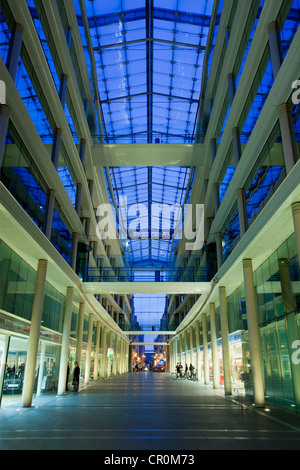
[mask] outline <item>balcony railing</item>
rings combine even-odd
[[[189,267],[162,267],[158,269],[157,268],[141,267],[106,267],[88,268],[83,277],[83,282],[209,282],[207,271],[203,268]]]

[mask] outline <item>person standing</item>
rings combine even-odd
[[[73,377],[73,390],[74,392],[78,392],[79,386],[80,370],[79,366],[77,362],[75,362],[75,367]]]
[[[69,391],[68,386],[69,378],[69,374],[70,370],[69,361],[68,361],[67,365],[67,369],[66,384],[66,391]]]

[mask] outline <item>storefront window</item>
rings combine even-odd
[[[299,394],[300,372],[299,366],[293,359],[293,344],[300,339],[299,318],[299,295],[297,289],[300,277],[295,235],[293,234],[258,268],[254,274],[257,293],[257,299],[262,348],[265,376],[265,388],[268,399],[278,405],[294,411],[300,411],[300,398]]]
[[[50,283],[46,281],[45,293],[44,300],[43,309],[42,322],[43,326],[49,328],[54,331],[62,332],[63,326],[63,320],[65,300],[64,296],[53,287]]]
[[[23,338],[11,336],[9,340],[9,344],[8,351],[4,368],[4,378],[2,392],[2,398],[1,405],[2,407],[11,405],[20,401],[21,399],[23,388],[24,376],[27,356],[28,340]],[[3,345],[5,349],[5,341],[2,342]],[[4,358],[5,352],[3,356]]]
[[[279,123],[278,121],[269,137],[258,159],[245,184],[245,195],[247,214],[248,224],[251,224],[275,192],[285,177],[286,175],[284,160]]]
[[[38,355],[37,360],[37,365],[35,378],[34,391],[37,397],[43,393],[47,393],[57,391],[59,372],[60,355],[61,347],[57,345],[54,345],[41,341],[39,347]]]

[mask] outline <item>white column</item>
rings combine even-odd
[[[232,105],[234,98],[236,90],[236,86],[235,77],[233,73],[232,73],[228,75],[228,85],[229,101],[230,105]]]
[[[129,369],[129,363],[128,359],[129,353],[129,343],[125,342],[125,347],[126,345],[125,352],[125,373],[128,373]]]
[[[217,343],[216,319],[215,303],[210,303],[210,314],[211,336],[211,342],[212,356],[213,378],[213,386],[214,390],[219,388],[220,380],[220,374],[219,361]]]
[[[91,361],[92,344],[93,324],[93,313],[89,313],[88,332],[88,338],[87,345],[86,358],[85,373],[85,377],[84,382],[86,385],[89,384],[90,379]]]
[[[190,334],[190,363],[194,366],[195,366],[194,355],[194,335],[193,326],[190,326],[190,330],[189,328]]]
[[[101,378],[105,380],[106,378],[106,363],[107,357],[106,359],[107,353],[107,328],[105,325],[102,330],[102,353],[101,370],[100,372]]]
[[[116,376],[117,374],[117,350],[118,340],[118,336],[115,332],[114,350],[113,368],[113,375]]]
[[[253,381],[255,405],[258,407],[262,407],[265,405],[264,388],[263,373],[261,359],[261,353],[259,333],[257,313],[256,298],[252,267],[252,259],[243,259],[243,266],[245,291],[247,318],[249,340],[249,344],[251,359],[251,368]]]
[[[32,309],[30,332],[28,345],[28,349],[25,372],[22,397],[22,403],[24,407],[31,407],[33,394],[38,349],[43,308],[44,296],[46,282],[47,264],[47,260],[39,260],[37,271],[34,297]]]
[[[107,358],[107,377],[110,378],[111,374],[111,358]],[[110,331],[109,336],[109,347],[111,350],[112,346],[112,331]]]
[[[123,375],[124,371],[124,341],[122,337],[120,339],[120,374]]]
[[[100,338],[101,326],[101,322],[97,320],[96,327],[95,347],[94,372],[93,373],[93,380],[96,381],[98,380],[99,360],[99,354]]]
[[[294,225],[296,242],[298,255],[298,263],[300,267],[300,202],[295,202],[292,206],[293,221]]]
[[[71,267],[75,272],[76,268],[77,255],[78,245],[79,235],[77,232],[73,232],[72,237],[71,255],[70,264]]]
[[[184,331],[184,336],[185,352],[185,364],[188,364],[188,347],[187,334],[187,330]]]
[[[177,357],[178,355],[178,341],[176,338],[174,341],[174,370],[175,368],[175,367],[178,361]]]
[[[216,232],[216,244],[217,264],[218,270],[220,269],[223,263],[223,254],[222,239],[222,235],[219,231],[217,234]]]
[[[58,391],[58,395],[62,395],[65,393],[67,372],[67,368],[69,352],[69,347],[70,331],[72,311],[74,291],[74,287],[68,287],[66,296],[64,317],[63,332],[60,363],[59,372]]]
[[[206,313],[202,313],[202,321],[203,341],[203,353],[204,373],[204,382],[205,384],[209,384],[209,370],[208,349],[208,335],[207,320]]]
[[[79,306],[79,311],[77,327],[77,334],[76,355],[76,361],[80,368],[81,360],[82,346],[83,330],[84,320],[85,306],[85,302],[81,302]]]
[[[173,371],[173,345],[171,341],[168,345],[169,351],[169,372],[172,373]]]
[[[201,368],[201,364],[200,345],[200,325],[199,321],[196,321],[195,326],[196,345],[196,368],[198,371],[198,378],[200,378]]]
[[[228,325],[227,308],[226,289],[223,285],[219,289],[220,310],[221,316],[221,323],[222,345],[223,364],[224,378],[224,387],[225,395],[232,395],[231,374],[230,366],[229,343]]]
[[[212,138],[210,142],[211,152],[212,162],[213,164],[216,156],[217,150],[216,138]]]

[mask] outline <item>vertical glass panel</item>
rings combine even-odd
[[[223,165],[219,178],[219,200],[221,204],[235,171],[234,157],[233,152],[233,146],[232,141],[230,145],[230,146]]]
[[[241,143],[247,143],[251,135],[271,89],[274,81],[272,66],[269,49],[267,47],[261,62],[248,96],[247,101],[241,116],[240,122],[238,127],[242,129],[241,134]]]
[[[72,204],[75,208],[76,196],[77,191],[75,182],[76,180],[70,159],[67,152],[63,142],[62,142],[59,156],[59,160],[57,172],[68,195]]]
[[[299,161],[300,157],[300,103],[295,105],[294,105],[292,109],[292,123],[294,136],[295,142],[295,151],[296,157]]]
[[[62,256],[69,264],[70,261],[71,250],[72,240],[72,236],[71,232],[68,227],[61,209],[56,203],[53,215],[53,219],[51,235],[51,242]]]
[[[36,373],[34,387],[34,394],[39,397],[42,394],[49,393],[57,391],[59,374],[60,356],[61,347],[58,345],[54,345],[41,341],[39,345],[38,356],[37,354]]]
[[[240,81],[240,80],[248,55],[252,42],[255,33],[260,17],[265,0],[261,0],[251,31],[250,36],[247,42],[243,57],[241,60],[240,52],[242,51],[239,51],[238,58],[239,70],[236,74],[236,87],[237,89]],[[249,32],[247,29],[244,33],[243,37],[244,41],[246,41],[248,37]],[[254,16],[255,14],[252,7],[250,15]],[[240,49],[243,50],[243,48]]]
[[[73,304],[72,316],[71,321],[71,329],[70,336],[74,338],[78,337],[77,336],[77,325],[79,312],[79,308]]]
[[[58,92],[59,91],[60,85],[60,80],[57,73],[52,56],[50,50],[49,45],[46,38],[43,27],[37,12],[34,1],[33,0],[29,2],[29,10],[31,14],[36,30],[40,40],[41,45],[43,49],[45,57],[47,61],[53,81]]]
[[[15,253],[2,241],[0,241],[0,257],[1,279],[2,283],[0,299],[0,308],[25,319],[31,320],[31,316],[35,286],[36,272]]]
[[[0,56],[5,64],[8,56],[8,55],[11,38],[11,32],[3,16],[1,10],[0,13]]]
[[[283,59],[285,58],[288,52],[290,46],[298,29],[300,22],[300,0],[294,0],[290,10],[287,17],[282,26],[280,30],[280,34],[281,44]]]
[[[248,223],[251,224],[255,218],[278,188],[286,175],[280,130],[278,122],[277,123],[253,169],[250,174],[248,180],[245,185],[246,193],[245,195],[247,211]]]

